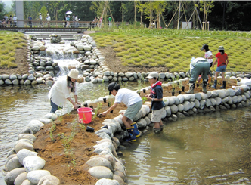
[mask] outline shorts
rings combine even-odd
[[[151,121],[152,122],[160,122],[162,117],[164,117],[165,113],[165,111],[164,106],[162,109],[158,110],[152,110]]]
[[[219,66],[216,68],[216,72],[226,72],[226,66],[225,65],[223,66]]]
[[[142,107],[142,101],[138,101],[140,102],[137,102],[129,106],[126,111],[124,115],[124,116],[133,121],[133,119]]]

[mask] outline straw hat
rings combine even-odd
[[[71,69],[71,70],[68,74],[68,76],[72,78],[73,79],[78,79],[78,75],[79,73],[77,69]]]

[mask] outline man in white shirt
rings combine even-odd
[[[120,89],[120,85],[114,82],[111,82],[108,87],[108,91],[110,91],[110,95],[111,94],[115,96],[115,100],[113,105],[106,111],[102,113],[103,116],[115,109],[119,103],[124,103],[127,107],[127,109],[123,116],[122,120],[129,134],[129,138],[127,138],[127,141],[136,141],[136,137],[139,137],[142,133],[138,131],[136,123],[132,121],[134,119],[136,115],[142,107],[142,98],[134,91],[124,88]]]

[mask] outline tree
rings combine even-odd
[[[47,15],[47,11],[48,12],[45,6],[43,6],[40,10],[40,12],[42,16],[42,17],[44,21]]]
[[[3,3],[0,3],[0,20],[2,20],[3,19],[5,14],[4,5]]]
[[[208,14],[211,13],[211,10],[214,6],[213,1],[200,1],[200,6],[201,4],[200,11],[203,11],[204,13],[204,20],[203,20],[205,24],[204,30],[209,29],[209,24],[207,24],[208,20]]]

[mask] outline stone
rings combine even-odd
[[[54,121],[55,120],[59,117],[54,113],[47,113],[45,116],[46,119],[50,119]]]
[[[25,168],[16,168],[7,173],[5,177],[5,181],[7,185],[13,185],[15,180],[21,173],[25,172]]]
[[[10,75],[9,78],[10,80],[14,80],[18,78],[17,77],[16,75]]]
[[[41,169],[43,168],[46,162],[45,160],[38,156],[28,156],[24,158],[23,163],[24,166],[27,172],[28,172]]]
[[[47,176],[43,176],[38,183],[38,185],[59,185],[60,184],[60,180],[56,177],[52,175],[45,175]]]
[[[49,175],[51,175],[49,171],[45,170],[33,170],[35,171],[28,172],[27,177],[27,178],[30,182],[34,184],[38,184],[40,180],[41,178],[42,180],[42,177]]]
[[[21,164],[23,165],[23,161],[25,157],[30,156],[37,156],[37,153],[36,152],[25,149],[21,149],[23,150],[20,150],[17,154],[18,159]]]
[[[120,184],[117,180],[113,180],[106,178],[102,178],[98,180],[95,184],[96,185],[120,185]]]
[[[21,141],[20,141],[15,145],[14,149],[17,154],[20,150],[24,149],[31,150],[32,152],[33,148],[33,145],[27,142]]]
[[[5,82],[5,84],[10,85],[12,85],[12,81],[10,79],[6,79]]]
[[[97,166],[104,166],[112,170],[112,166],[111,164],[107,159],[100,157],[96,156],[98,157],[94,156],[96,157],[92,157],[85,163],[88,165],[92,167]]]
[[[13,154],[9,156],[6,162],[5,169],[8,173],[9,172],[14,169],[17,168],[21,168],[22,164],[20,163],[18,159],[17,154]]]
[[[19,85],[19,83],[18,79],[16,79],[12,81],[12,84],[15,85]]]
[[[27,176],[27,172],[24,172],[19,175],[17,177],[14,182],[15,185],[22,185],[22,183],[26,180]]]
[[[107,178],[111,179],[113,176],[113,174],[109,168],[102,166],[96,166],[94,167],[93,167],[88,170],[90,174],[96,178],[100,179],[103,178]]]
[[[18,136],[18,140],[25,139],[29,140],[34,142],[36,139],[36,137],[32,134],[19,134]]]

